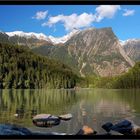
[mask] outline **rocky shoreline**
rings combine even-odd
[[[37,132],[29,130],[29,129],[18,125],[10,124],[0,124],[0,135],[8,135],[6,136],[11,135],[67,135],[64,133],[58,133],[54,132],[50,133]]]
[[[107,132],[104,134],[99,134],[93,129],[87,126],[86,125],[81,128],[77,133],[73,134],[60,133],[54,132],[50,132],[46,133],[42,132],[38,132],[32,131],[27,128],[17,125],[13,124],[0,124],[0,135],[8,135],[6,136],[11,135],[140,135],[140,127],[136,126],[137,125],[131,124],[133,123],[127,120],[122,120],[124,121],[121,121],[115,124],[113,124],[110,122],[108,122],[102,125],[102,128]]]

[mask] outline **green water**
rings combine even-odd
[[[138,125],[140,125],[140,90],[126,90],[104,89],[90,89],[68,90],[63,89],[59,90],[53,90],[43,89],[41,90],[0,90],[0,123],[12,123],[21,125],[35,131],[48,132],[57,132],[74,133],[78,132],[80,128],[84,125],[88,125],[96,130],[100,133],[105,132],[101,127],[102,124],[108,121],[110,121],[114,123],[126,118],[132,120]],[[73,118],[69,121],[61,121],[60,125],[50,128],[43,128],[37,127],[32,124],[32,116],[42,113],[46,113],[48,114],[59,115],[69,113],[73,114]],[[18,112],[19,116],[17,117],[13,116]]]

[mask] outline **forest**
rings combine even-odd
[[[106,88],[121,89],[138,88],[140,88],[140,62],[138,62],[133,66],[135,67],[130,68],[128,72],[125,73],[118,76],[112,77],[104,77],[94,76],[96,75],[92,76],[86,77],[84,83],[83,81],[83,85],[88,86],[86,87],[97,88]]]
[[[13,88],[20,89],[24,89],[31,88],[29,89],[42,88],[73,88],[76,84],[76,83],[79,79],[79,77],[74,73],[73,73],[71,68],[55,60],[51,60],[46,57],[40,56],[35,54],[28,49],[24,46],[12,45],[4,43],[0,44],[0,88],[2,89],[6,88],[8,89]]]
[[[0,45],[0,88],[2,89],[6,88],[8,89],[13,88],[18,89],[22,89],[49,88],[74,88],[75,86],[89,88],[111,88],[115,89],[140,88],[140,62],[137,62],[134,67],[129,69],[129,71],[121,75],[113,77],[102,77],[95,75],[91,75],[84,78],[82,78],[76,75],[70,67],[56,60],[50,59],[44,56],[39,55],[35,54],[29,49],[25,46],[12,45],[4,43],[3,43],[1,44]]]

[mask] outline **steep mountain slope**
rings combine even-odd
[[[135,61],[139,61],[140,59],[140,39],[130,39],[128,40],[127,40],[123,42],[121,42],[122,45],[126,53],[131,59]]]
[[[79,72],[81,76],[89,75],[94,74],[102,76],[112,76],[120,74],[127,71],[129,67],[133,66],[134,62],[126,55],[118,39],[114,34],[111,28],[104,28],[100,29],[90,28],[79,32],[78,33],[73,35],[67,42],[62,45],[55,47],[49,52],[47,48],[49,47],[42,47],[34,49],[35,52],[45,55],[45,51],[47,56],[60,60],[66,64],[70,65],[71,67],[75,69],[75,71]],[[46,50],[44,51],[41,50]]]
[[[81,74],[86,73],[86,69],[89,67],[97,73],[95,74],[98,74],[102,76],[106,76],[119,74],[126,71],[128,67],[133,66],[133,62],[126,56],[117,38],[114,34],[111,28],[93,29],[92,27],[91,29],[85,30],[80,33],[76,36],[72,37],[66,44],[67,47],[68,45],[68,50],[69,54],[72,54],[76,56],[78,61],[77,60],[80,71]],[[74,49],[70,49],[73,47],[74,45]]]

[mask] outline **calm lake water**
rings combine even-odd
[[[99,133],[103,133],[105,132],[101,127],[103,123],[110,121],[114,123],[126,118],[133,121],[138,125],[140,125],[140,90],[126,90],[104,89],[90,89],[68,90],[63,89],[59,90],[54,90],[42,89],[40,90],[0,90],[0,123],[12,123],[21,125],[35,131],[48,132],[55,132],[74,133],[78,132],[83,125],[87,125],[93,128]],[[37,127],[32,124],[32,116],[42,113],[58,115],[70,113],[74,116],[70,121],[63,121],[57,126],[50,128],[43,128]],[[13,116],[17,113],[20,115],[17,117]]]

